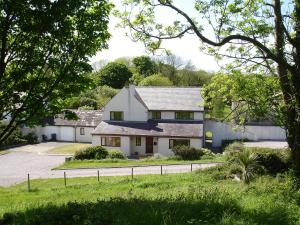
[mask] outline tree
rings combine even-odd
[[[86,72],[91,71],[91,67],[88,63],[90,57],[100,50],[107,47],[107,41],[110,36],[108,32],[108,17],[111,7],[106,0],[102,1],[92,0],[59,0],[55,1],[47,0],[34,1],[30,0],[6,0],[0,2],[1,7],[0,26],[0,121],[10,116],[9,121],[0,133],[0,142],[4,141],[21,124],[33,125],[38,123],[43,117],[61,112],[63,99],[78,93],[89,84],[89,79],[85,76]]]
[[[139,86],[171,86],[173,85],[171,81],[166,77],[163,76],[159,74],[155,74],[150,76],[149,76],[143,79],[139,84]]]
[[[97,82],[100,85],[106,85],[115,88],[122,88],[129,80],[132,76],[132,73],[127,66],[121,63],[114,62],[110,62],[95,74]]]
[[[257,74],[243,74],[238,71],[233,71],[233,74],[218,74],[214,76],[208,84],[203,87],[202,94],[204,97],[206,107],[212,110],[212,115],[220,119],[225,120],[234,121],[240,124],[250,121],[257,121],[268,120],[279,125],[284,126],[283,97],[280,90],[279,79],[273,76],[268,76]]]
[[[156,64],[150,57],[146,56],[138,56],[140,57],[136,57],[133,59],[133,63],[135,67],[136,72],[141,75],[145,77],[149,76],[158,72],[157,66]]]
[[[298,176],[300,178],[300,0],[289,0],[282,2],[279,0],[260,0],[254,1],[242,0],[238,1],[224,0],[209,0],[195,1],[194,7],[200,18],[197,22],[192,15],[187,14],[184,10],[179,8],[170,0],[155,0],[151,1],[135,0],[127,0],[123,4],[133,6],[125,9],[131,9],[130,14],[128,11],[116,14],[122,18],[123,25],[132,29],[132,35],[134,39],[143,41],[148,48],[153,51],[159,49],[161,42],[165,39],[179,38],[186,34],[192,33],[197,36],[203,45],[202,50],[214,55],[219,59],[222,57],[227,57],[233,59],[233,63],[226,69],[240,68],[244,71],[250,72],[254,71],[267,74],[273,74],[278,76],[280,86],[284,101],[285,111],[285,125],[287,132],[287,140],[292,153],[293,162]],[[172,25],[165,25],[157,21],[155,17],[155,12],[159,8],[166,9],[177,14],[177,19]],[[208,35],[212,31],[213,35]]]

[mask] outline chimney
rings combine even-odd
[[[135,97],[135,85],[130,84],[128,90],[128,111],[129,115],[128,116],[128,120],[132,120],[132,113],[134,109],[133,108],[133,101]]]

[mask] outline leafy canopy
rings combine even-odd
[[[0,121],[8,116],[12,118],[0,134],[0,142],[6,138],[20,124],[34,125],[44,116],[55,114],[61,111],[63,99],[78,93],[89,85],[90,80],[84,75],[92,69],[88,62],[90,57],[100,50],[107,47],[107,41],[110,36],[108,32],[108,16],[112,6],[105,0],[101,1],[93,0],[60,0],[56,1],[46,0],[7,0],[0,2],[1,7],[0,22],[0,34],[1,38],[0,45]]]

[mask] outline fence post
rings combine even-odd
[[[99,176],[99,169],[97,172],[97,177],[98,183],[100,179],[99,178],[100,174]]]
[[[64,182],[65,186],[67,186],[66,173],[65,171],[64,173]]]
[[[29,172],[27,177],[28,183],[28,192],[30,192],[30,176]]]
[[[163,171],[162,166],[161,164],[161,175],[163,175]]]
[[[131,171],[132,181],[133,179],[133,166]]]
[[[191,163],[191,173],[193,170],[193,163]]]

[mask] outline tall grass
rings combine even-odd
[[[132,181],[130,177],[101,177],[99,184],[95,178],[82,178],[70,179],[66,188],[62,179],[40,180],[34,180],[32,184],[33,192],[27,192],[26,183],[5,189],[0,189],[0,214],[2,218],[0,224],[41,224],[45,225],[70,224],[100,224],[106,225],[143,224],[147,225],[154,224],[166,224],[170,225],[189,224],[276,224],[300,224],[300,192],[293,188],[291,177],[287,174],[275,177],[263,176],[255,180],[247,186],[235,181],[226,178],[227,168],[219,167],[189,174],[136,176]]]

